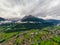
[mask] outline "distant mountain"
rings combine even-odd
[[[9,18],[11,19],[7,19],[7,21],[11,21],[13,23],[18,21],[22,21],[21,20],[20,18]]]
[[[28,16],[26,16],[21,19],[22,22],[27,22],[25,21],[29,22],[27,21],[32,22],[44,22],[46,21],[40,18],[35,17],[31,15]]]
[[[45,21],[48,22],[55,24],[53,25],[56,25],[60,23],[60,20],[53,19],[49,19]]]
[[[5,21],[5,19],[1,17],[0,16],[0,21]]]

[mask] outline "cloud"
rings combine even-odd
[[[31,15],[29,14],[39,17],[43,16],[44,17],[48,15],[48,17],[51,16],[57,16],[58,17],[59,15],[60,17],[60,12],[59,14],[60,10],[60,0],[0,0],[0,17],[10,18],[14,18],[15,17],[21,18],[26,15]],[[53,17],[55,18],[57,18],[55,17]]]

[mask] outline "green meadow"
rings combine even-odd
[[[60,45],[60,26],[46,26],[45,24],[45,26],[42,24],[34,24],[30,23],[32,24],[29,24],[25,23],[27,24],[23,23],[25,24],[19,23],[15,23],[13,24],[6,24],[0,25],[0,45]]]

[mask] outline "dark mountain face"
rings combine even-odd
[[[31,15],[27,16],[23,17],[24,18],[20,21],[25,22],[39,22],[46,25],[51,26],[49,25],[53,26],[56,25],[60,23],[60,20],[52,19],[45,20],[40,18],[35,17]]]
[[[40,18],[35,17],[31,15],[23,17],[21,21],[24,22],[28,21],[27,22],[29,21],[30,22],[44,22],[46,21]]]
[[[5,19],[1,17],[0,16],[0,21],[5,21]]]

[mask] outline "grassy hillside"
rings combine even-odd
[[[17,24],[4,24],[0,26],[0,45],[60,45],[60,26],[51,26],[44,24],[46,25],[42,24],[35,24],[29,23],[31,24],[27,24],[23,23],[25,24],[15,23]]]

